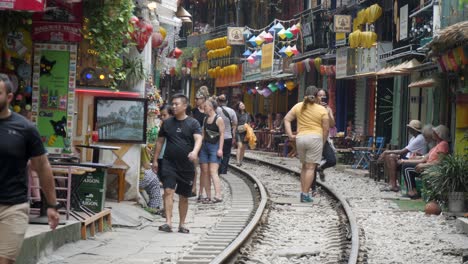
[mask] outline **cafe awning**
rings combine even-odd
[[[413,60],[403,62],[403,63],[397,65],[385,67],[376,73],[379,78],[388,78],[399,75],[405,75],[410,74],[413,70],[421,64],[418,60],[414,59],[411,59]]]
[[[45,7],[45,1],[47,0],[33,0],[35,1],[29,0],[0,0],[0,10],[5,10],[24,11],[39,12],[43,12]]]
[[[189,12],[180,5],[179,6],[176,13],[176,17],[180,18],[184,23],[192,23],[192,19],[191,21],[192,16]]]
[[[426,78],[428,79],[417,80],[419,81],[412,82],[407,86],[410,88],[422,88],[433,87],[435,83],[435,80],[432,78]]]

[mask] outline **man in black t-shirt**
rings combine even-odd
[[[11,83],[7,78],[0,74],[0,263],[14,263],[21,247],[28,224],[29,214],[27,164],[28,160],[31,160],[32,165],[38,173],[42,189],[47,202],[47,212],[50,228],[55,229],[59,220],[59,215],[57,211],[53,174],[42,142],[38,132],[34,125],[23,117],[9,110],[9,105],[14,96],[12,91],[13,87]]]
[[[188,100],[186,96],[182,94],[175,94],[172,98],[172,106],[174,113],[174,117],[166,119],[160,129],[156,146],[153,164],[153,171],[157,173],[159,166],[157,156],[158,158],[165,140],[166,146],[163,158],[161,164],[160,178],[163,184],[164,192],[164,205],[166,216],[166,224],[159,227],[159,231],[172,232],[172,221],[173,199],[174,193],[179,194],[179,210],[180,220],[178,232],[185,233],[189,233],[189,230],[184,226],[188,208],[188,199],[191,195],[193,182],[195,173],[195,168],[193,162],[198,156],[202,141],[201,128],[199,124],[194,118],[187,116],[186,112]]]

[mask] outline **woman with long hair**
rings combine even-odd
[[[208,98],[204,105],[205,114],[207,115],[203,123],[203,127],[202,131],[203,141],[199,156],[199,161],[201,168],[201,176],[200,180],[203,187],[199,190],[201,194],[204,188],[207,195],[206,199],[202,202],[207,203],[216,203],[222,201],[221,186],[220,180],[218,172],[219,165],[223,156],[224,132],[225,127],[223,119],[216,114],[217,102]],[[215,196],[211,199],[211,182],[212,180],[215,190]],[[208,174],[208,178],[204,176]]]
[[[195,95],[195,101],[196,107],[193,108],[191,112],[193,118],[195,118],[199,123],[202,128],[203,122],[206,117],[204,106],[206,100],[210,97],[208,87],[206,86],[201,86]],[[200,202],[202,198],[203,192],[201,191],[203,187],[201,181],[201,177],[208,177],[208,175],[202,175],[200,166],[200,173],[198,173],[199,162],[198,159],[194,161],[194,165],[196,169],[195,172],[194,183],[192,189],[192,196],[196,196],[196,187],[198,175],[200,175],[199,186],[199,190],[198,201]]]
[[[318,102],[317,95],[319,90],[314,86],[308,86],[305,92],[304,101],[298,103],[289,111],[284,120],[285,130],[288,136],[291,141],[296,141],[298,155],[302,164],[301,175],[301,189],[300,202],[311,202],[313,201],[309,194],[309,190],[314,178],[314,172],[317,166],[321,162],[323,146],[328,137],[329,122],[328,111]],[[291,128],[291,122],[297,119],[297,135],[293,135]]]
[[[237,153],[236,151],[237,165],[241,167],[244,156],[247,144],[245,144],[245,138],[247,130],[246,129],[245,124],[249,124],[251,121],[250,115],[245,109],[245,105],[243,102],[239,102],[236,106],[235,108],[237,116],[238,122],[237,131],[236,131]]]

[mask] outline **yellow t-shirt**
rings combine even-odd
[[[329,119],[327,110],[322,105],[316,104],[308,104],[306,109],[302,113],[301,111],[303,103],[304,102],[300,102],[295,105],[292,110],[295,112],[297,120],[297,132],[298,130],[297,136],[303,135],[314,134],[322,136],[323,135],[322,120],[326,119],[327,120]]]

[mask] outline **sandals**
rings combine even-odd
[[[204,198],[202,201],[203,204],[212,204],[213,203],[211,199],[209,198]]]
[[[184,227],[179,227],[178,232],[181,233],[188,234],[190,232],[189,229],[188,229]]]
[[[215,196],[212,200],[212,203],[219,203],[223,201],[221,198],[217,198]]]
[[[395,192],[399,192],[399,188],[398,187],[394,188],[390,187],[391,186],[387,186],[380,189],[381,192],[391,192],[389,191]]]
[[[171,227],[167,224],[165,224],[158,227],[159,231],[168,232],[173,232]]]

